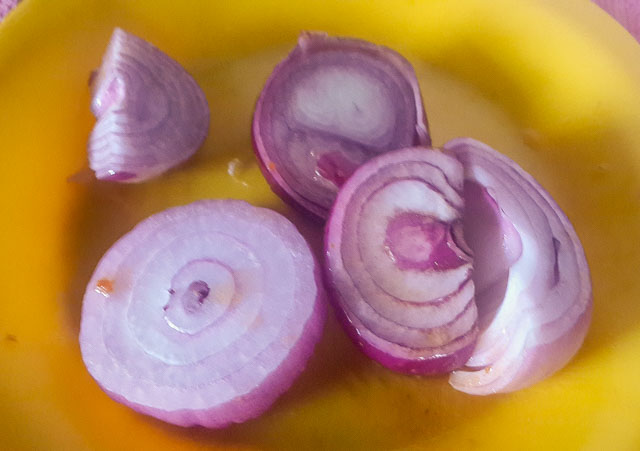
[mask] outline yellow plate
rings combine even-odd
[[[640,46],[617,24],[587,0],[263,1],[178,1],[26,0],[0,27],[0,173],[2,226],[0,236],[0,449],[135,450],[223,448],[272,449],[594,449],[640,449],[640,251]],[[304,29],[325,30],[333,34],[357,36],[396,48],[417,66],[435,145],[459,135],[477,137],[512,157],[541,181],[570,216],[583,242],[593,273],[595,306],[593,323],[584,347],[564,370],[534,387],[513,394],[481,398],[458,393],[447,385],[446,378],[422,379],[393,374],[362,357],[331,318],[321,344],[304,374],[263,418],[220,431],[184,430],[141,416],[107,398],[84,369],[77,341],[81,300],[85,284],[102,253],[138,220],[167,207],[205,197],[237,197],[286,212],[309,234],[314,227],[285,207],[269,190],[252,157],[249,129],[253,104],[271,67],[294,45],[297,33]],[[113,27],[119,26],[151,41],[181,62],[204,88],[211,106],[212,127],[205,145],[191,162],[152,182],[131,187],[91,181],[86,176],[85,144],[94,120],[89,111],[88,76],[99,62]]]

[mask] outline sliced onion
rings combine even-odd
[[[640,41],[640,2],[637,0],[592,0],[615,19],[638,41]]]
[[[476,294],[481,330],[478,341],[465,369],[453,373],[449,381],[455,389],[479,395],[518,390],[544,379],[565,365],[581,346],[590,322],[592,306],[592,295],[589,271],[582,246],[570,222],[550,195],[528,174],[511,160],[485,145],[472,139],[457,139],[445,144],[444,151],[464,164],[465,194],[464,236],[474,253]]]
[[[322,218],[326,217],[339,188],[357,167],[365,161],[383,152],[419,144],[431,144],[418,84],[413,68],[401,55],[389,49],[360,40],[330,37],[321,33],[302,33],[299,38],[297,47],[276,68],[266,83],[256,106],[253,123],[254,146],[266,177],[275,192],[288,202]]]
[[[463,182],[463,168],[457,160],[442,153],[428,148],[409,148],[386,153],[362,165],[343,186],[338,195],[327,224],[325,241],[326,275],[338,313],[350,335],[371,358],[396,371],[429,374],[448,372],[463,365],[471,355],[477,335],[477,317],[471,268],[471,259],[462,240]]]
[[[234,200],[208,200],[170,209],[146,219],[116,243],[100,261],[88,285],[83,304],[80,341],[83,358],[90,373],[110,396],[138,411],[181,426],[200,425],[215,428],[253,418],[267,409],[301,372],[321,334],[325,315],[322,287],[319,283],[316,264],[308,245],[292,224],[277,213]]]
[[[88,150],[90,167],[94,170],[98,179],[126,182],[141,182],[156,176],[186,160],[199,148],[207,135],[209,124],[209,111],[205,95],[192,77],[174,60],[149,43],[116,27],[113,34],[100,69],[91,79],[92,95],[91,110],[98,119],[89,139]]]

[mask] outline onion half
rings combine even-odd
[[[442,153],[428,148],[409,148],[386,153],[360,166],[340,190],[327,223],[325,241],[326,275],[333,301],[348,333],[367,355],[387,367],[400,372],[427,374],[445,373],[463,365],[471,355],[477,335],[477,315],[471,269],[472,261],[462,237],[463,187],[463,168],[457,160]]]
[[[114,245],[102,258],[90,281],[84,298],[80,337],[82,356],[91,375],[110,396],[140,412],[180,426],[199,425],[216,428],[255,417],[267,409],[301,372],[322,332],[325,315],[323,292],[316,263],[307,243],[289,221],[275,212],[233,200],[208,200],[166,210],[143,221]]]
[[[204,141],[209,128],[209,110],[205,95],[192,77],[174,60],[149,43],[116,27],[100,68],[91,78],[92,98],[91,109],[98,120],[91,134],[88,145],[89,164],[99,179],[123,182],[141,182],[157,176],[191,157]]]
[[[518,390],[544,379],[565,365],[581,346],[590,323],[592,307],[592,294],[589,270],[582,246],[569,220],[548,193],[527,173],[510,159],[478,141],[466,138],[450,141],[444,147],[444,152],[458,160],[464,165],[465,195],[464,236],[474,255],[474,278],[481,330],[477,344],[464,370],[455,371],[449,381],[454,388],[468,393],[480,395]]]
[[[339,188],[357,167],[370,158],[387,151],[420,144],[431,144],[417,80],[413,69],[407,60],[393,50],[360,40],[330,37],[322,33],[302,33],[299,38],[297,47],[275,69],[267,81],[256,104],[252,130],[255,150],[264,174],[274,191],[286,201],[321,218],[326,217]]]

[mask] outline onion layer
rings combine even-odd
[[[325,241],[326,275],[338,312],[349,334],[371,358],[392,369],[403,372],[428,374],[448,372],[463,365],[471,354],[477,335],[477,313],[474,301],[474,285],[471,279],[471,261],[462,238],[463,184],[463,169],[458,161],[442,153],[426,148],[410,148],[386,153],[362,165],[343,186],[338,195],[327,224]]]
[[[90,137],[88,147],[89,162],[98,179],[125,182],[141,182],[156,176],[191,157],[204,141],[209,128],[209,111],[205,95],[192,77],[174,60],[149,43],[116,27],[113,34],[99,71],[91,78],[92,96],[91,110],[98,119]]]
[[[485,145],[472,139],[455,139],[444,146],[445,152],[461,162],[465,172],[465,198],[464,233],[466,241],[474,252],[476,294],[481,332],[472,356],[467,363],[468,369],[454,372],[449,381],[454,388],[472,394],[485,394],[514,391],[528,386],[547,377],[565,365],[581,346],[590,322],[592,306],[592,295],[589,271],[582,246],[570,222],[550,195],[527,173],[511,160]]]
[[[265,176],[276,193],[289,202],[322,218],[326,217],[340,186],[360,164],[374,156],[387,151],[419,144],[429,144],[430,140],[418,84],[413,68],[402,56],[390,49],[359,40],[330,37],[320,33],[302,33],[296,48],[276,68],[266,83],[256,106],[253,123],[254,146]]]
[[[287,389],[302,370],[321,334],[325,315],[322,287],[319,283],[316,264],[308,245],[292,224],[277,213],[234,200],[200,202],[170,209],[146,219],[116,243],[100,261],[88,285],[83,306],[80,341],[83,358],[90,373],[110,396],[138,411],[181,426],[200,425],[216,428],[255,417],[268,408],[277,397]]]

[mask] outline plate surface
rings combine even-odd
[[[0,235],[0,400],[0,448],[5,449],[290,449],[640,449],[640,276],[640,47],[620,26],[587,0],[397,1],[171,1],[27,0],[0,25],[0,211],[4,217]],[[77,338],[83,289],[100,256],[116,239],[144,217],[168,207],[206,197],[232,197],[275,208],[291,217],[317,246],[317,227],[285,207],[269,190],[254,161],[249,132],[253,104],[271,68],[294,46],[297,33],[305,28],[364,38],[396,48],[416,65],[435,145],[457,136],[470,136],[484,141],[515,159],[549,190],[573,222],[583,242],[592,271],[595,304],[592,326],[582,350],[565,369],[534,387],[514,394],[476,398],[451,390],[445,378],[419,379],[390,373],[361,356],[331,317],[324,337],[302,378],[262,418],[221,431],[185,430],[144,417],[108,399],[83,368]],[[194,159],[163,177],[142,185],[122,186],[92,181],[86,167],[86,140],[94,122],[89,110],[88,77],[97,66],[115,25],[151,41],[183,64],[203,87],[211,107],[212,123],[209,137]]]

